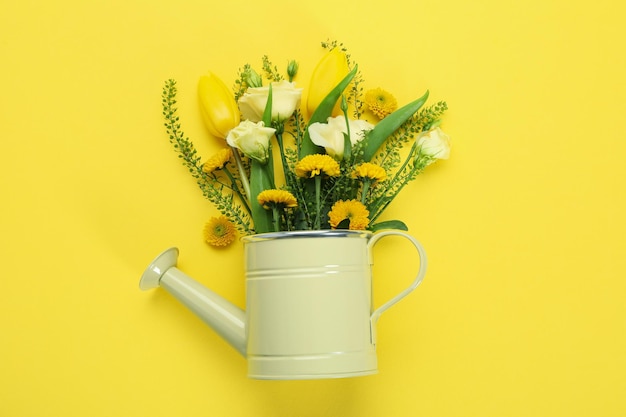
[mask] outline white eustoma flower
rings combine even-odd
[[[312,142],[317,145],[325,148],[326,153],[340,160],[343,159],[344,149],[344,133],[348,132],[344,115],[328,118],[327,123],[314,123],[309,126],[309,134]],[[374,128],[375,126],[364,120],[353,120],[349,119],[350,133],[350,141],[352,146],[362,139],[366,132]]]
[[[269,152],[270,138],[275,134],[275,129],[264,126],[264,122],[253,122],[249,120],[244,120],[236,127],[229,132],[226,138],[227,143],[231,146],[241,150],[245,155],[262,163],[267,163],[269,156]]]
[[[448,159],[450,154],[451,143],[450,137],[446,134],[438,127],[435,128],[419,136],[417,140],[417,145],[419,148],[421,154],[430,156],[431,158],[438,159]]]
[[[277,82],[272,82],[272,115],[271,117],[273,121],[283,121],[289,118],[300,104],[301,99],[302,89],[295,87],[295,83],[284,80]],[[243,118],[255,122],[261,121],[267,104],[269,92],[269,86],[264,87],[248,88],[244,94],[238,101],[239,108],[242,114]]]

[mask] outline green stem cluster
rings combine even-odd
[[[247,234],[251,233],[250,219],[233,200],[233,194],[224,195],[221,183],[219,187],[203,170],[201,160],[194,145],[185,135],[181,128],[179,117],[177,116],[176,99],[177,89],[175,80],[170,79],[165,84],[162,95],[162,101],[163,115],[165,119],[165,127],[170,141],[182,160],[184,165],[195,179],[205,198],[215,205],[219,211],[230,219],[242,233]]]
[[[322,181],[321,175],[317,175],[314,177],[315,185],[315,201],[316,207],[315,226],[314,226],[316,230],[319,230],[321,225],[321,179]]]

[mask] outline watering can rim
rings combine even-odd
[[[325,229],[323,230],[305,230],[289,231],[271,232],[251,235],[242,237],[241,239],[244,243],[268,240],[272,240],[288,238],[317,238],[340,237],[362,237],[369,238],[374,234],[370,231],[358,230],[330,229]]]

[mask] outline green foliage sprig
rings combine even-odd
[[[235,200],[234,195],[224,190],[225,185],[206,174],[203,170],[201,159],[194,145],[181,129],[180,119],[177,113],[176,102],[177,89],[175,80],[170,79],[165,82],[162,94],[162,113],[165,119],[165,126],[169,139],[181,160],[196,181],[203,195],[221,212],[231,219],[242,233],[248,234],[252,232],[250,216],[246,214]],[[230,191],[234,190],[231,186]]]

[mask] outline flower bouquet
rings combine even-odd
[[[343,45],[336,42],[322,42],[325,54],[312,73],[305,103],[301,103],[303,90],[294,82],[299,66],[296,61],[289,61],[284,75],[265,55],[262,59],[262,69],[259,73],[248,64],[240,68],[232,90],[212,73],[202,76],[197,84],[201,111],[209,133],[222,141],[223,148],[207,159],[203,159],[181,129],[176,107],[176,80],[165,81],[162,98],[163,113],[170,142],[206,197],[222,215],[212,218],[205,226],[206,242],[215,246],[226,246],[234,240],[237,232],[248,235],[272,232],[335,229],[363,230],[408,229],[401,220],[380,221],[381,215],[402,189],[435,160],[449,158],[450,140],[439,126],[447,106],[444,100],[425,107],[429,92],[399,108],[393,95],[380,88],[363,91],[364,80],[359,68]]]

